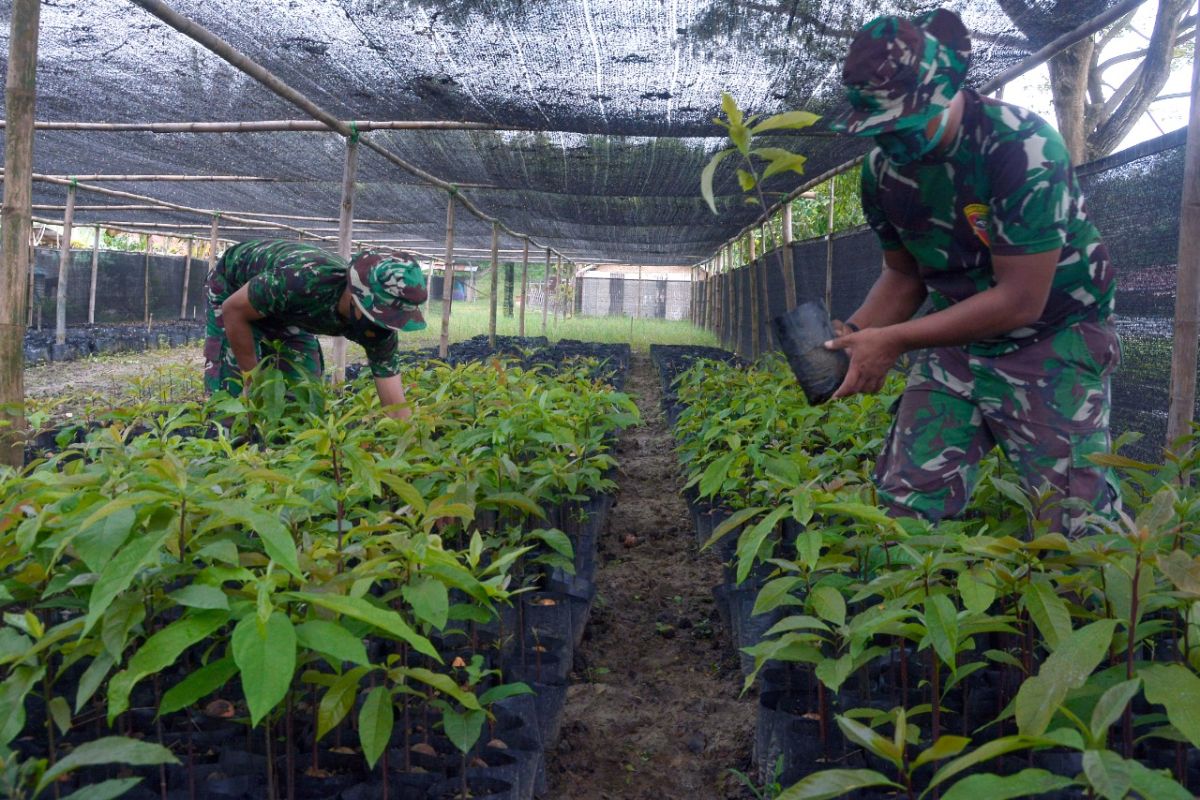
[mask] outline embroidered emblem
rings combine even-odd
[[[965,206],[964,211],[969,224],[976,235],[986,247],[990,248],[989,230],[990,226],[990,208],[985,204],[973,203]]]

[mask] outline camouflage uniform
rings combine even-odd
[[[358,290],[355,302],[371,304],[371,277],[366,270],[352,270],[343,259],[309,244],[283,241],[252,241],[233,245],[222,254],[206,284],[208,297],[204,387],[209,393],[222,389],[236,393],[240,390],[240,371],[224,330],[221,308],[223,302],[243,286],[248,286],[248,302],[265,318],[251,322],[259,358],[264,356],[263,342],[278,341],[283,358],[279,366],[286,371],[321,376],[324,366],[320,345],[315,335],[344,336],[364,347],[373,377],[382,378],[399,374],[401,367],[396,331],[373,324],[353,324],[340,316],[335,308],[347,286]],[[415,264],[407,270],[393,270],[397,280],[411,284],[397,291],[407,291],[413,304],[424,300],[424,280]],[[426,326],[413,305],[399,329],[416,331]],[[348,269],[354,280],[348,282]]]
[[[1120,359],[1119,343],[1110,323],[1115,287],[1113,268],[1096,227],[1087,219],[1083,198],[1061,135],[1035,113],[961,89],[964,105],[960,129],[944,149],[904,164],[877,147],[866,156],[861,176],[864,213],[885,250],[905,248],[915,259],[935,312],[995,286],[991,257],[1035,254],[1062,248],[1044,312],[1035,323],[962,347],[937,347],[915,354],[907,386],[875,476],[881,497],[895,512],[937,520],[962,511],[973,488],[979,460],[995,445],[1017,466],[1029,491],[1048,490],[1051,499],[1077,498],[1097,512],[1111,515],[1120,503],[1113,474],[1090,463],[1088,455],[1109,451],[1110,376]],[[966,71],[970,48],[958,18],[941,11],[922,17],[926,38],[897,36],[896,17],[868,22],[847,59],[846,80],[882,59],[913,67],[908,79],[926,91],[879,88],[850,93],[855,111],[837,126],[877,138],[885,146],[908,130],[922,130],[933,116],[947,108]],[[1078,533],[1080,514],[1056,503],[1045,510],[1054,530]]]

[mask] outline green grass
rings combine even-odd
[[[717,340],[709,331],[693,326],[690,322],[655,319],[632,319],[625,317],[574,317],[556,322],[551,314],[547,319],[546,335],[552,341],[567,339],[606,343],[630,343],[636,351],[647,351],[650,344],[717,346]],[[469,303],[460,301],[453,304],[450,325],[450,340],[455,343],[488,332],[489,310],[486,302]],[[440,340],[441,320],[441,302],[431,301],[424,313],[429,326],[422,332],[400,335],[401,348],[408,349],[436,346]],[[518,311],[509,319],[500,310],[497,319],[497,334],[513,336],[518,334]],[[541,311],[529,309],[526,318],[526,336],[542,336]],[[349,354],[354,355],[353,346]]]

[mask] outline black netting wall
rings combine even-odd
[[[1165,437],[1169,392],[1180,207],[1184,166],[1186,128],[1080,168],[1079,173],[1089,214],[1103,234],[1118,274],[1116,326],[1122,337],[1124,360],[1113,381],[1113,434],[1137,430],[1144,438],[1123,452],[1143,459],[1160,460]],[[834,236],[832,259],[832,317],[845,319],[858,307],[879,274],[882,254],[875,234],[866,227]],[[825,298],[830,245],[822,238],[792,244],[796,294],[799,302]],[[786,295],[780,264],[782,250],[773,250],[756,263],[765,293],[761,301],[760,340],[763,348],[771,348],[770,319],[786,311]],[[752,327],[751,315],[727,299],[722,310],[722,344],[748,354]],[[740,297],[749,296],[749,268],[740,268],[730,276],[716,276],[713,286],[721,286],[726,298],[731,284]]]
[[[586,316],[631,316],[675,320],[683,320],[688,318],[691,300],[691,282],[682,280],[668,280],[660,276],[649,276],[639,279],[636,274],[610,273],[601,275],[585,275],[578,279],[576,309],[579,314]]]
[[[151,255],[148,259],[145,253],[101,250],[97,257],[95,323],[116,323],[144,321],[147,310],[145,299],[147,268],[150,297],[148,312],[156,321],[180,318],[185,260],[183,256]],[[55,325],[60,252],[56,249],[35,248],[35,288],[34,301],[35,325],[39,318],[43,327]],[[66,319],[68,326],[87,323],[93,252],[89,250],[72,250],[67,277]],[[205,315],[204,284],[208,261],[192,258],[184,315],[189,318]]]

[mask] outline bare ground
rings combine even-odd
[[[739,698],[741,675],[729,639],[717,616],[710,590],[721,578],[716,557],[698,554],[688,510],[679,494],[680,480],[671,437],[661,412],[659,379],[647,355],[634,353],[627,389],[643,413],[644,425],[623,432],[617,448],[619,492],[601,543],[596,583],[599,596],[576,661],[559,745],[548,755],[552,798],[565,800],[721,800],[744,796],[729,768],[747,771],[754,728],[753,698]]]

